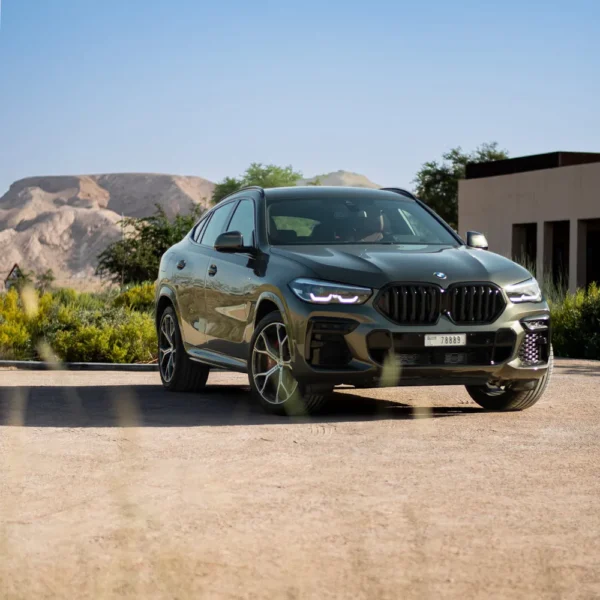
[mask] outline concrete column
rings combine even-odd
[[[588,283],[587,278],[587,246],[588,226],[588,222],[583,220],[577,220],[577,253],[576,257],[577,263],[577,287],[586,287]]]
[[[544,250],[543,255],[543,270],[544,280],[547,277],[553,277],[553,256],[554,234],[553,222],[545,222],[542,227],[543,235],[543,246]]]
[[[579,251],[579,223],[577,219],[571,219],[570,222],[569,245],[569,291],[574,294],[581,283],[578,280],[578,260],[580,252]]]
[[[536,262],[536,276],[539,281],[543,279],[545,268],[545,225],[544,221],[537,221],[537,239]]]

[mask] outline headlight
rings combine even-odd
[[[505,290],[509,298],[513,303],[534,302],[540,302],[542,299],[542,293],[538,283],[533,277],[523,282],[507,286]]]
[[[309,303],[322,304],[361,304],[367,301],[372,293],[371,289],[315,280],[301,278],[293,281],[289,284],[293,292],[301,299]]]

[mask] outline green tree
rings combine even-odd
[[[436,160],[425,163],[418,172],[413,182],[416,186],[415,191],[416,195],[456,230],[458,226],[458,181],[465,177],[465,167],[468,162],[486,162],[505,159],[509,156],[505,150],[499,149],[496,142],[482,144],[471,153],[464,153],[460,147],[454,148],[443,155],[441,161]]]
[[[181,240],[193,226],[202,212],[202,207],[197,205],[189,215],[177,215],[173,220],[169,219],[161,205],[156,205],[156,214],[145,218],[136,218],[126,217],[121,223],[125,233],[121,239],[109,245],[98,257],[97,274],[122,285],[156,280],[161,256],[170,247]]]
[[[293,170],[292,166],[281,167],[273,164],[265,165],[261,163],[252,163],[241,177],[237,178],[227,177],[222,181],[216,185],[212,197],[213,204],[217,203],[228,195],[244,187],[253,186],[259,186],[265,188],[295,186],[302,175],[301,173]]]
[[[231,177],[226,177],[224,180],[216,184],[212,196],[212,203],[215,204],[227,196],[239,190],[243,185],[242,179],[235,178]]]
[[[49,291],[49,290],[56,279],[52,269],[47,269],[46,271],[36,276],[36,288],[42,293]]]

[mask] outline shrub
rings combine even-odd
[[[11,289],[9,292],[0,296],[0,355],[6,359],[21,360],[28,358],[32,352],[31,339],[27,325],[27,317],[20,303],[19,294],[16,289]]]
[[[115,298],[114,303],[115,306],[123,306],[133,310],[149,312],[153,310],[155,298],[155,287],[153,283],[148,282],[142,284],[130,287],[122,292]]]
[[[580,290],[575,294],[566,294],[562,300],[550,302],[552,317],[553,343],[556,354],[564,357],[577,358],[600,359],[600,288],[594,283],[586,290]]]
[[[5,359],[23,360],[40,358],[39,344],[46,342],[61,360],[71,362],[150,362],[156,358],[156,334],[151,310],[153,302],[148,301],[152,284],[132,287],[122,294],[106,293],[100,294],[80,293],[67,289],[43,293],[31,291],[34,306],[25,313],[23,299],[15,289],[0,295],[0,358]]]

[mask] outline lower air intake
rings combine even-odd
[[[526,366],[535,366],[545,364],[548,359],[548,344],[546,335],[539,333],[527,333],[520,347],[518,356],[522,364]]]

